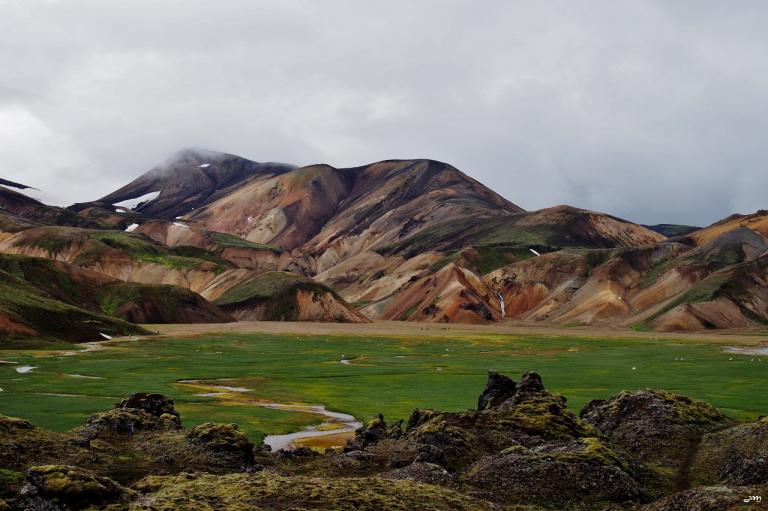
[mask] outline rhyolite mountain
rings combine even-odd
[[[66,210],[74,220],[66,222],[34,212],[40,205],[0,209],[0,252],[53,259],[104,274],[117,280],[145,284],[170,284],[193,291],[240,319],[359,321],[379,319],[469,323],[512,320],[574,325],[605,325],[648,330],[691,330],[759,327],[768,321],[766,261],[768,257],[768,212],[733,216],[704,229],[664,224],[650,228],[603,213],[563,205],[527,212],[449,164],[430,160],[389,160],[352,168],[312,165],[300,168],[279,164],[262,164],[229,154],[186,150],[98,201],[75,205]],[[268,308],[270,300],[283,305]]]
[[[177,153],[165,163],[150,170],[127,185],[104,197],[96,202],[112,204],[148,195],[157,194],[156,198],[143,204],[139,204],[136,210],[146,215],[164,218],[173,218],[187,213],[213,200],[218,195],[226,194],[227,190],[254,178],[281,174],[296,168],[290,165],[275,163],[260,163],[233,155],[202,150],[186,149]]]

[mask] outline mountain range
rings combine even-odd
[[[768,211],[732,216],[705,228],[672,225],[644,226],[606,214],[564,205],[528,212],[450,165],[432,160],[389,160],[352,168],[255,162],[234,155],[185,149],[118,190],[96,200],[63,208],[40,203],[25,185],[0,179],[0,284],[5,290],[0,301],[0,335],[6,337],[41,336],[89,340],[136,331],[132,323],[285,320],[364,322],[374,320],[480,323],[512,320],[568,326],[591,325],[662,331],[686,331],[757,327],[768,323]],[[72,319],[88,328],[56,332],[45,310],[74,311],[88,319]],[[45,270],[46,279],[34,277]]]

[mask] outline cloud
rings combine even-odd
[[[198,0],[107,2],[96,0],[53,2],[0,0],[0,161],[0,176],[55,190],[71,202],[96,198],[127,182],[184,146],[206,147],[261,160],[352,166],[388,158],[426,157],[448,161],[528,210],[563,203],[609,212],[644,223],[669,222],[707,224],[733,212],[747,212],[766,206],[760,190],[767,189],[768,65],[767,4],[757,1],[739,3],[738,9],[720,2],[606,1],[566,2],[397,0],[379,4],[352,1],[232,0],[224,3]]]

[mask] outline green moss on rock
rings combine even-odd
[[[26,477],[28,482],[26,494],[35,496],[50,501],[55,504],[63,504],[71,508],[77,509],[90,506],[108,501],[113,501],[128,495],[129,491],[114,481],[77,467],[62,465],[46,465],[33,467],[27,470]]]
[[[298,476],[287,477],[265,471],[257,474],[234,474],[222,476],[184,474],[173,477],[147,477],[133,487],[147,497],[136,501],[129,508],[138,511],[167,511],[191,508],[207,511],[254,511],[271,509],[312,510],[321,509],[367,511],[391,510],[395,511],[482,510],[491,508],[488,503],[478,499],[465,496],[453,491],[435,486],[408,481],[376,478],[345,478],[331,479]]]

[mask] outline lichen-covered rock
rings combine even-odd
[[[768,484],[768,417],[754,422],[740,425],[720,431],[705,435],[700,445],[694,467],[695,478],[711,484],[718,483],[743,486],[743,485]]]
[[[0,415],[0,432],[9,432],[13,430],[27,430],[35,428],[31,423],[25,420],[13,417],[6,416],[4,415]]]
[[[696,451],[700,438],[704,433],[718,429],[729,423],[729,419],[709,404],[665,391],[648,389],[634,392],[624,392],[605,400],[592,400],[582,409],[581,418],[603,432],[613,445],[622,448],[632,462],[645,468],[646,472],[638,477],[645,483],[661,491],[688,487],[691,483],[689,469],[690,461]]]
[[[751,496],[765,496],[768,491],[768,487],[738,487],[716,486],[704,486],[681,492],[662,498],[640,508],[640,511],[742,511],[761,509],[762,503],[744,502]]]
[[[563,509],[574,503],[590,506],[600,502],[637,502],[645,498],[645,493],[641,486],[627,471],[627,466],[619,455],[593,437],[574,441],[547,444],[531,449],[521,446],[514,446],[502,451],[499,455],[483,458],[468,469],[462,477],[462,481],[491,495],[496,499],[509,503],[533,503]]]
[[[567,410],[566,401],[562,396],[555,396],[545,390],[540,378],[536,373],[526,373],[512,391],[512,385],[503,379],[502,375],[492,375],[491,388],[505,387],[505,392],[490,391],[481,401],[486,404],[484,410],[455,413],[416,409],[409,418],[406,430],[399,443],[414,445],[418,454],[414,460],[437,464],[452,471],[459,470],[484,455],[495,454],[506,447],[519,444],[533,446],[556,440],[566,440],[598,435],[597,431]]]
[[[379,511],[383,510],[404,511],[447,511],[481,511],[491,508],[487,502],[436,486],[409,481],[368,477],[330,478],[295,476],[287,477],[266,471],[253,474],[233,474],[218,476],[203,474],[186,474],[170,477],[151,476],[133,485],[143,496],[132,504],[130,509],[134,511],[167,511],[192,508],[221,511],[239,511],[263,509],[282,509],[301,510],[330,509],[342,511]]]
[[[394,479],[408,480],[437,485],[443,485],[451,483],[455,480],[455,476],[439,465],[431,463],[419,462],[417,461],[410,464],[405,467],[393,470],[385,474],[385,476]]]
[[[364,448],[386,439],[398,439],[402,434],[402,420],[388,426],[383,415],[379,414],[378,416],[356,430],[354,439],[347,441],[346,451],[365,449]]]
[[[419,453],[415,461],[434,463],[454,469],[463,466],[476,456],[472,452],[478,439],[471,430],[453,424],[448,420],[433,419],[410,432],[410,436],[417,444]]]
[[[116,405],[116,409],[138,409],[157,417],[161,417],[165,415],[176,418],[174,420],[180,425],[181,423],[179,414],[175,410],[173,400],[162,394],[154,393],[142,393],[135,393],[124,399]]]
[[[642,434],[668,430],[678,426],[709,428],[716,427],[726,422],[727,418],[715,408],[704,402],[694,400],[688,397],[657,389],[647,389],[634,392],[623,392],[606,400],[592,400],[582,409],[581,418],[606,433],[613,433],[628,426]]]
[[[483,410],[497,406],[513,395],[517,388],[516,383],[510,378],[495,371],[489,371],[486,386],[478,399],[477,410]]]
[[[164,414],[160,416],[153,415],[140,409],[128,408],[118,408],[106,412],[93,414],[87,419],[86,424],[80,431],[86,438],[93,438],[104,435],[133,435],[140,431],[161,431],[179,429],[180,425],[177,417],[169,414]]]
[[[254,459],[254,445],[236,424],[205,423],[195,427],[188,433],[188,439],[194,444],[212,452],[233,455],[245,463],[253,463]]]
[[[41,501],[74,509],[78,509],[106,502],[117,501],[127,496],[130,492],[114,481],[77,467],[61,465],[34,466],[26,471],[27,484],[22,491],[22,496],[30,501]]]

